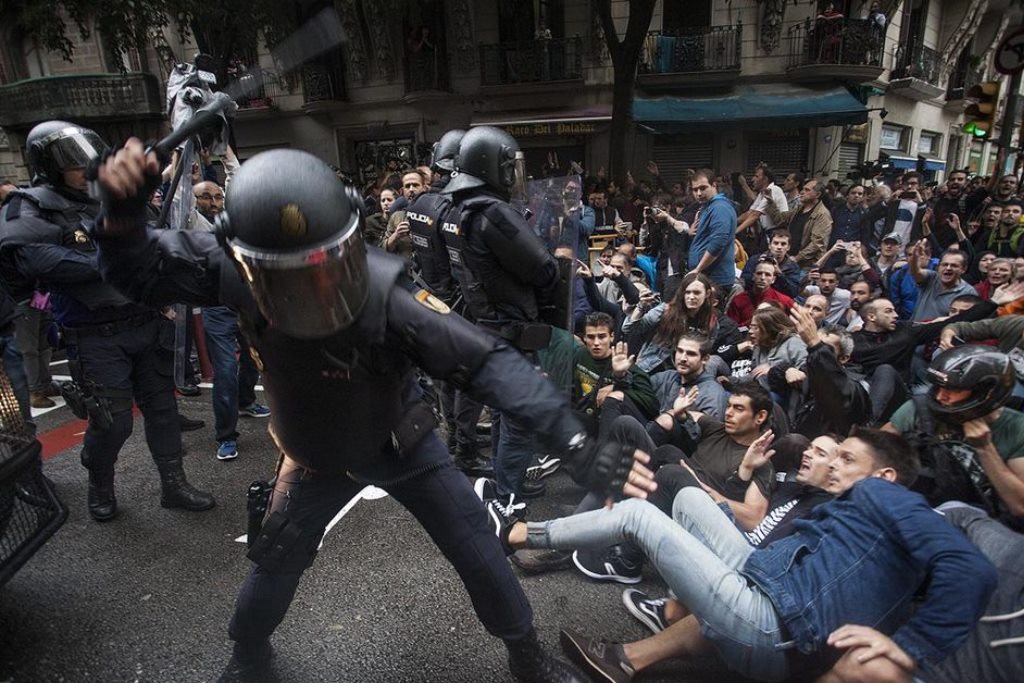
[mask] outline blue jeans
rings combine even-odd
[[[723,661],[736,672],[761,680],[776,681],[785,680],[789,673],[787,659],[783,651],[784,634],[775,609],[767,595],[751,583],[739,572],[754,549],[705,492],[695,488],[685,488],[676,495],[672,519],[646,501],[629,499],[613,507],[546,522],[528,523],[527,545],[531,548],[580,549],[600,548],[625,541],[632,541],[641,547],[679,600],[700,620],[704,636],[710,640]]]
[[[218,442],[238,439],[237,425],[239,406],[245,407],[254,404],[256,399],[254,387],[260,375],[249,353],[248,347],[239,331],[237,313],[226,307],[210,307],[202,309],[204,327],[210,359],[214,369],[213,388],[213,405],[215,420],[215,437]]]
[[[534,443],[532,432],[523,426],[512,416],[501,412],[496,453],[493,460],[498,493],[503,496],[513,493],[520,497],[526,470],[532,461],[534,453]]]

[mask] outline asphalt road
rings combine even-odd
[[[226,630],[237,590],[250,566],[237,538],[245,532],[245,490],[251,481],[269,476],[277,460],[263,421],[240,419],[239,459],[226,463],[215,461],[209,389],[199,398],[180,400],[183,413],[207,420],[206,429],[186,434],[186,469],[192,482],[218,496],[218,507],[202,514],[161,509],[158,476],[144,442],[141,417],[117,464],[117,494],[122,515],[114,522],[100,525],[89,519],[86,509],[86,476],[75,445],[47,460],[44,468],[71,512],[65,525],[6,586],[0,589],[0,683],[58,681],[215,681],[231,652]],[[282,681],[435,682],[510,681],[503,644],[488,635],[476,619],[460,580],[412,517],[391,498],[359,501],[328,535],[315,564],[307,571],[287,618],[275,634],[275,670]],[[557,652],[559,628],[570,627],[615,640],[637,639],[648,634],[622,607],[620,585],[592,583],[571,570],[523,579],[541,639]],[[638,677],[639,681],[733,681],[713,660],[674,661]],[[550,477],[548,494],[530,506],[530,518],[543,519],[566,514],[583,494],[564,473]],[[58,429],[72,419],[65,407],[39,417],[40,433]],[[639,587],[660,596],[666,589],[652,573]]]

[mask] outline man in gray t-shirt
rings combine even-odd
[[[976,290],[961,279],[967,267],[967,255],[960,251],[945,251],[938,265],[938,272],[920,268],[919,260],[915,256],[922,246],[920,242],[911,247],[908,257],[910,272],[919,289],[919,295],[913,312],[912,321],[917,322],[926,321],[947,315],[951,304],[957,297],[969,294],[976,295]]]

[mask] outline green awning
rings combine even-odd
[[[867,108],[844,87],[820,90],[789,84],[740,85],[729,94],[712,97],[662,97],[654,99],[635,99],[633,116],[636,123],[654,133],[677,134],[702,129],[713,129],[725,124],[731,129],[745,128],[810,127],[864,123],[867,119]]]

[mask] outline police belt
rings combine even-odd
[[[63,329],[66,337],[70,340],[77,338],[97,336],[111,337],[126,331],[143,326],[156,319],[159,315],[151,310],[127,318],[103,323],[88,325],[65,325]]]

